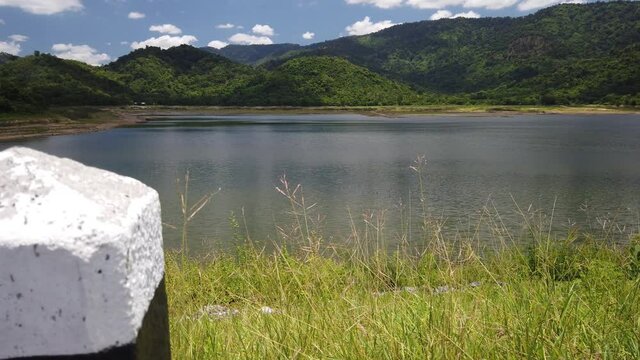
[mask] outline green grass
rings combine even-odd
[[[523,226],[529,229],[523,239],[515,239],[503,228],[499,217],[489,221],[496,226],[489,239],[447,240],[437,221],[427,215],[424,189],[425,158],[419,156],[411,168],[417,173],[419,206],[414,210],[424,214],[419,232],[414,234],[421,244],[403,242],[392,252],[385,246],[383,236],[384,219],[375,214],[364,218],[363,225],[348,219],[353,225],[349,238],[338,244],[328,243],[313,220],[315,207],[305,202],[302,186],[292,186],[283,175],[277,190],[290,204],[291,225],[279,227],[281,240],[268,251],[243,234],[238,220],[231,218],[235,241],[242,244],[235,253],[219,253],[195,258],[187,256],[186,242],[181,250],[166,252],[166,268],[172,350],[175,359],[578,359],[640,359],[640,235],[631,232],[627,241],[614,241],[601,233],[590,235],[571,229],[564,238],[553,234],[548,225],[522,212]],[[183,200],[183,209],[198,209],[202,199],[193,206]],[[188,175],[180,193],[187,200]],[[481,243],[494,244],[490,248],[482,247]]]
[[[468,247],[462,247],[454,258],[443,259],[443,249],[432,248],[418,254],[377,252],[365,257],[356,251],[327,250],[316,253],[304,248],[266,253],[251,245],[240,248],[237,253],[183,261],[178,253],[167,253],[167,279],[173,357],[180,359],[290,359],[299,358],[354,359],[495,359],[547,358],[558,359],[636,359],[640,357],[640,241],[618,247],[587,243],[576,245],[568,241],[547,241],[527,249],[506,248],[481,258]],[[236,315],[203,315],[201,309],[209,304]],[[273,313],[263,313],[264,306],[274,309]]]

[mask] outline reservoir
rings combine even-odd
[[[247,237],[268,246],[294,232],[296,222],[289,200],[275,188],[284,189],[280,180],[285,175],[291,189],[302,184],[296,195],[299,201],[304,194],[307,223],[303,226],[330,243],[345,244],[353,240],[355,230],[391,249],[402,243],[418,246],[422,239],[422,219],[428,217],[430,224],[436,224],[446,242],[467,239],[490,246],[499,241],[527,242],[533,229],[561,238],[569,232],[595,234],[603,241],[625,241],[640,229],[640,115],[495,115],[374,117],[350,114],[322,115],[253,115],[158,117],[140,125],[102,132],[47,138],[0,144],[0,150],[19,144],[135,178],[158,190],[162,205],[166,246],[176,248],[180,244],[182,221],[178,189],[183,188],[185,172],[189,172],[189,201],[192,205],[205,194],[215,192],[211,202],[189,222],[189,251],[203,252],[234,248]],[[415,160],[424,158],[421,190]]]

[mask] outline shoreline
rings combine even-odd
[[[327,114],[356,114],[392,117],[406,115],[406,116],[455,115],[459,116],[472,115],[490,116],[498,114],[507,115],[557,115],[564,114],[568,115],[607,114],[640,114],[640,107],[618,107],[598,105],[590,106],[542,106],[476,105],[472,106],[466,105],[435,105],[431,106],[331,106],[309,107],[229,107],[207,106],[152,106],[137,109],[146,111],[145,116],[150,117],[154,116],[213,115],[283,114],[302,115]]]
[[[530,115],[602,115],[621,114],[636,115],[640,114],[640,108],[623,108],[598,105],[590,106],[504,106],[434,105],[432,106],[417,106],[327,107],[231,107],[209,106],[139,106],[117,107],[72,107],[56,108],[41,114],[0,114],[0,142],[18,141],[51,136],[70,135],[109,130],[145,122],[147,118],[161,117],[200,116],[215,115],[226,116],[249,115],[311,115],[334,114],[356,114],[368,116],[393,118],[398,117],[431,116],[507,116]],[[84,112],[80,117],[68,116],[68,112]]]
[[[20,141],[53,136],[66,135],[72,135],[109,130],[146,121],[138,115],[124,109],[104,108],[92,109],[88,111],[88,115],[77,119],[67,117],[57,112],[49,112],[41,114],[17,114],[12,120],[10,114],[4,114],[5,119],[9,116],[10,120],[0,119],[0,142],[9,142]]]

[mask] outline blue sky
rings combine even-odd
[[[293,43],[306,44],[333,39],[341,36],[366,34],[399,23],[453,17],[522,16],[561,2],[560,0],[182,0],[0,0],[0,51],[26,56],[36,50],[97,65],[112,61],[136,48],[152,45],[166,48],[185,43],[197,46],[210,46],[220,47],[230,43],[245,44]],[[585,0],[569,0],[573,2],[581,2]]]

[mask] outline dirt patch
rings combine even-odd
[[[45,137],[59,135],[67,135],[100,131],[107,130],[122,126],[130,125],[144,121],[144,117],[125,110],[107,109],[97,109],[88,113],[83,118],[71,118],[62,113],[55,112],[38,115],[17,115],[14,120],[9,115],[2,121],[0,121],[0,141],[4,142],[25,140],[40,137]]]

